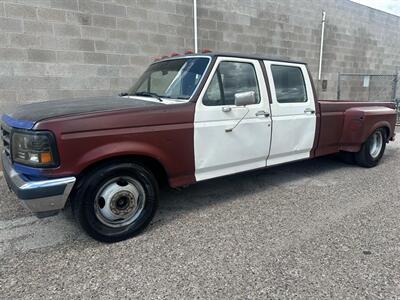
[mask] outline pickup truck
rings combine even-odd
[[[164,182],[175,188],[218,177],[336,153],[341,153],[358,165],[368,168],[376,166],[384,153],[386,144],[395,137],[396,112],[394,103],[379,102],[321,101],[317,99],[311,76],[305,63],[273,59],[261,56],[220,53],[203,53],[166,57],[152,63],[132,88],[118,96],[50,101],[22,105],[13,113],[3,115],[1,128],[3,143],[2,164],[7,183],[24,205],[39,217],[51,216],[64,208],[68,200],[78,221],[86,232],[95,239],[105,242],[117,242],[139,234],[150,222],[155,214],[159,197],[159,185]]]

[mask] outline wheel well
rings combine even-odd
[[[386,135],[386,142],[389,142],[390,136],[390,129],[386,126],[382,127],[381,127],[384,131],[385,129]]]
[[[158,182],[160,186],[169,184],[168,175],[163,165],[157,160],[151,157],[138,155],[131,155],[129,156],[121,156],[109,158],[95,162],[87,167],[82,171],[80,173],[77,177],[77,182],[81,182],[85,175],[93,170],[93,169],[101,167],[103,165],[115,163],[126,162],[133,162],[141,165],[149,169],[153,174]]]
[[[385,126],[381,126],[381,127],[376,128],[371,134],[377,130],[381,129],[382,130],[386,133],[386,143],[388,143],[390,138],[390,132],[391,132],[389,127]],[[368,137],[369,139],[369,136]]]

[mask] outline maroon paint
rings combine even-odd
[[[170,105],[162,105],[152,107],[82,115],[69,116],[41,121],[34,128],[52,130],[56,136],[58,150],[61,161],[58,168],[45,170],[47,176],[58,177],[78,174],[93,163],[109,158],[128,155],[137,155],[146,156],[157,160],[163,165],[168,175],[171,186],[181,186],[195,182],[194,171],[194,149],[193,130],[195,103],[189,102],[184,104]]]
[[[314,144],[310,154],[310,158],[336,153],[340,151],[358,152],[362,145],[373,131],[380,127],[385,127],[390,131],[388,139],[393,139],[395,134],[396,114],[394,110],[391,114],[383,113],[374,114],[369,112],[365,113],[358,108],[378,106],[395,109],[394,103],[390,102],[363,102],[331,100],[318,100],[313,78],[308,68],[307,68],[311,82],[313,91],[315,98],[316,124],[316,128]]]
[[[394,109],[394,104],[389,102],[381,102],[377,103],[369,102],[333,101],[318,101],[317,104],[319,106],[321,115],[320,122],[320,129],[318,146],[315,150],[315,156],[321,156],[342,151],[358,152],[361,145],[376,128],[381,127],[386,127],[389,131],[389,139],[394,138],[394,131],[396,120],[396,114],[394,110],[389,113],[376,113],[365,111],[362,108],[371,107],[386,107]]]

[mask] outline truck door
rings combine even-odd
[[[309,158],[313,147],[316,130],[315,100],[311,81],[306,66],[302,64],[286,63],[280,62],[264,61],[270,84],[272,99],[271,110],[273,118],[272,121],[273,125],[270,154],[266,165],[270,166],[287,162]]]
[[[264,78],[259,60],[224,57],[218,57],[211,73],[197,102],[195,115],[194,128],[195,174],[197,181],[203,180],[225,175],[241,172],[266,166],[266,160],[269,152],[271,135],[271,121],[268,95]],[[235,94],[254,91],[256,103],[246,106],[235,106]]]

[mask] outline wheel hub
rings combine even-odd
[[[120,216],[124,216],[128,214],[137,206],[137,202],[134,194],[129,191],[118,191],[112,198],[110,204],[110,208],[112,212],[116,215]]]
[[[105,183],[99,190],[96,196],[95,209],[97,218],[103,223],[108,226],[115,227],[125,226],[135,221],[142,211],[144,207],[145,197],[145,193],[141,184],[132,178],[128,177],[122,177],[120,178],[115,178]]]
[[[375,159],[378,157],[381,152],[383,145],[383,137],[381,132],[380,131],[376,131],[371,137],[370,150],[370,155]]]

